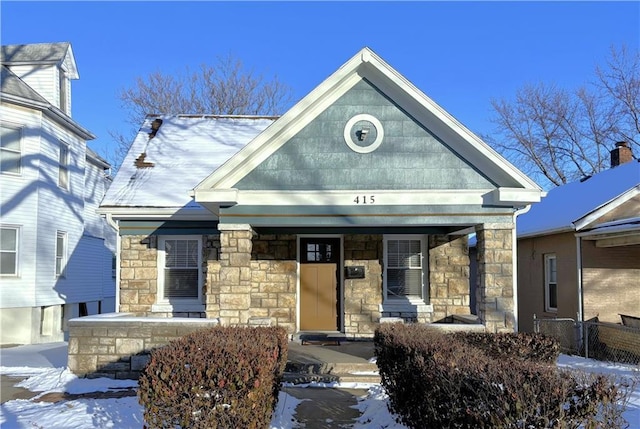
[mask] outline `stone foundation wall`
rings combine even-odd
[[[469,254],[468,249],[468,241],[466,236],[456,237],[437,235],[430,235],[429,240],[429,275],[430,301],[433,307],[430,322],[440,322],[453,315],[470,314]]]
[[[372,338],[380,319],[380,305],[382,301],[382,277],[383,243],[381,235],[346,235],[343,240],[344,260],[344,266],[365,266],[365,279],[344,279],[344,334],[350,338]]]
[[[152,350],[165,345],[171,341],[195,331],[213,328],[218,324],[217,320],[204,319],[158,318],[135,317],[131,314],[121,313],[113,313],[69,320],[68,366],[71,372],[79,376],[88,378],[105,377],[119,379],[137,379],[147,363]]]

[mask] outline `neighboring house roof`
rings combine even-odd
[[[1,71],[0,88],[2,93],[34,101],[43,104],[43,105],[50,104],[48,101],[5,66],[2,64]]]
[[[23,44],[15,45],[3,45],[1,52],[1,60],[4,65],[47,65],[56,64],[62,66],[69,75],[69,79],[78,79],[78,73],[74,58],[71,52],[71,44],[68,42],[58,42],[54,43]]]
[[[274,122],[275,117],[237,116],[193,116],[189,115],[163,116],[150,115],[146,118],[105,197],[100,207],[135,207],[180,208],[187,206],[199,207],[188,194],[196,185],[230,158],[256,136]],[[136,159],[143,153],[147,154],[143,161],[154,164],[151,168],[136,168]],[[156,135],[150,139],[151,125],[156,118],[162,119],[162,123]]]
[[[41,111],[55,121],[72,130],[84,139],[89,140],[96,139],[95,135],[83,127],[66,114],[43,97],[23,80],[9,69],[6,65],[43,63],[49,61],[60,61],[61,51],[64,50],[68,63],[72,63],[76,79],[77,73],[70,45],[66,43],[46,43],[33,45],[8,45],[2,46],[2,63],[0,79],[0,97],[2,101]],[[52,47],[54,51],[48,60],[44,58],[42,52],[46,47]],[[29,46],[36,46],[33,51]]]
[[[607,205],[620,198],[640,192],[640,163],[635,160],[601,172],[585,180],[573,182],[556,188],[550,191],[541,203],[533,205],[528,213],[518,216],[517,223],[517,234],[519,238],[564,232],[576,230],[576,224]]]
[[[108,169],[111,167],[109,163],[103,158],[94,151],[87,146],[86,149],[86,158],[104,169]]]

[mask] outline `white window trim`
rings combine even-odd
[[[0,277],[7,278],[12,278],[20,277],[20,266],[21,232],[21,226],[17,225],[13,225],[1,224],[0,228],[5,229],[12,229],[16,231],[16,250],[15,248],[16,257],[15,268],[14,273],[10,274],[0,274]]]
[[[555,260],[556,272],[556,304],[558,301],[558,296],[557,267],[557,259],[555,254],[544,254],[544,299],[545,311],[548,312],[557,313],[557,307],[551,307],[550,302],[550,289],[549,287],[551,283],[550,280],[550,267],[549,260]]]
[[[54,270],[55,278],[65,278],[68,258],[68,232],[58,230],[56,233],[55,239],[54,252],[55,250],[54,258]],[[61,268],[59,273],[57,269],[58,253],[58,240],[61,236],[63,239],[63,246],[60,266]]]
[[[58,164],[58,186],[63,189],[70,190],[70,172],[71,150],[70,145],[60,139],[59,143]],[[61,158],[63,147],[66,148],[66,159],[62,162]],[[66,173],[66,185],[62,183],[61,178],[64,170]]]
[[[383,235],[383,242],[384,267],[383,274],[383,301],[384,311],[398,311],[409,310],[430,311],[431,306],[425,298],[428,297],[428,258],[424,255],[428,255],[427,244],[427,235],[419,234],[400,234],[398,235]],[[422,296],[392,297],[388,297],[387,287],[388,250],[388,240],[420,240],[422,257],[421,263],[422,267]]]
[[[157,279],[157,291],[156,304],[152,305],[152,312],[200,312],[205,311],[205,307],[203,303],[203,295],[202,291],[203,285],[203,273],[202,269],[203,257],[203,241],[201,235],[167,235],[165,236],[158,236],[157,263],[158,270]],[[198,298],[174,298],[168,299],[164,298],[164,273],[166,257],[165,246],[165,240],[198,240]]]
[[[19,172],[8,172],[2,171],[1,174],[15,177],[22,176],[23,166],[23,162],[22,164],[24,150],[23,139],[23,126],[8,124],[3,122],[0,126],[4,128],[15,130],[19,132],[19,146],[20,144],[19,153],[20,157],[19,168]],[[0,150],[4,150],[16,153],[16,151],[11,149],[0,149]]]

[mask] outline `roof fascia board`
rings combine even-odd
[[[79,79],[79,75],[76,62],[75,57],[72,50],[71,44],[68,44],[65,56],[61,64],[60,63],[60,68],[65,71],[69,79],[75,79],[73,80]]]
[[[39,110],[59,124],[63,125],[70,129],[85,140],[92,140],[96,138],[95,135],[80,125],[71,118],[55,107],[47,102],[45,103],[34,100],[28,99],[10,94],[2,93],[2,102],[9,102],[20,106]]]
[[[200,203],[215,203],[220,206],[243,205],[282,206],[314,205],[353,206],[355,196],[367,195],[374,198],[376,205],[441,205],[485,205],[518,206],[540,201],[540,193],[535,190],[524,190],[520,188],[499,189],[457,190],[446,189],[404,190],[338,190],[318,191],[314,190],[276,191],[225,189],[209,189],[196,189],[190,194]]]
[[[640,194],[640,184],[631,188],[618,196],[596,208],[590,212],[573,222],[572,223],[576,231],[582,230],[589,226],[605,215],[628,201],[634,197]]]
[[[211,220],[216,217],[209,211],[204,208],[160,208],[138,207],[125,207],[101,206],[95,211],[99,214],[104,215],[110,215],[114,220],[133,219],[163,219],[186,220]]]

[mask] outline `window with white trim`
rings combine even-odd
[[[164,236],[159,238],[158,257],[159,274],[158,279],[159,286],[158,291],[158,302],[164,303],[185,302],[202,303],[202,241],[201,236]]]
[[[18,264],[20,232],[19,227],[2,226],[0,229],[0,275],[5,276],[18,276]]]
[[[428,301],[425,282],[425,265],[424,261],[425,235],[395,236],[384,236],[384,255],[385,259],[384,270],[384,288],[386,300],[403,299],[419,299],[425,302]]]
[[[58,184],[61,188],[68,189],[69,185],[69,168],[70,150],[68,145],[62,141],[60,141],[59,148],[59,173]]]
[[[557,262],[555,254],[548,254],[544,256],[545,284],[545,310],[551,312],[556,312],[558,304],[557,295],[558,295],[557,284]]]
[[[22,137],[22,130],[17,127],[11,127],[4,124],[0,127],[0,172],[9,174],[20,175],[21,173],[22,161],[22,145],[21,141]]]
[[[57,231],[56,239],[55,254],[55,273],[56,277],[64,277],[66,268],[67,258],[67,233],[62,231]]]

